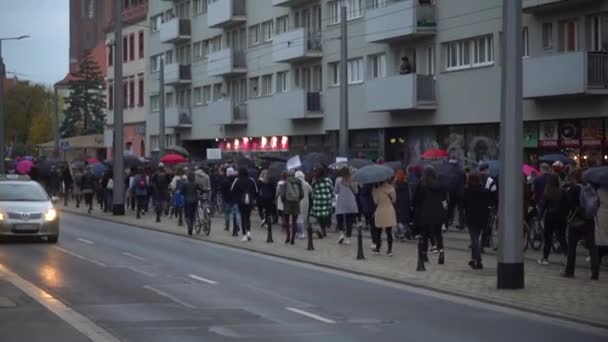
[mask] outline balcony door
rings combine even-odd
[[[246,31],[244,27],[235,28],[225,33],[226,45],[227,47],[231,48],[235,51],[244,51],[246,47]]]
[[[322,74],[323,74],[321,65],[313,65],[311,66],[305,66],[299,67],[294,70],[294,81],[295,87],[305,90],[307,92],[321,92],[322,88]]]
[[[563,52],[573,52],[578,50],[578,24],[576,20],[570,20],[561,22],[560,33],[560,44]]]
[[[244,77],[243,79],[235,79],[227,81],[227,86],[228,94],[233,100],[235,105],[243,103],[247,100],[247,81]]]
[[[306,28],[309,33],[317,33],[321,31],[322,17],[320,4],[315,6],[304,8],[294,11],[294,23],[296,28]]]

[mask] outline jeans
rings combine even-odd
[[[184,214],[187,226],[188,231],[188,235],[192,235],[194,220],[198,203],[196,202],[186,202],[184,206]]]
[[[592,277],[599,277],[599,264],[598,249],[595,243],[595,228],[593,222],[587,222],[583,227],[569,227],[568,236],[568,245],[567,262],[565,272],[568,275],[574,275],[576,259],[576,250],[579,240],[584,239],[586,243],[586,245],[590,252]]]
[[[248,234],[246,233],[250,232],[251,227],[251,223],[250,218],[252,210],[252,206],[243,204],[239,204],[238,207],[239,210],[241,215],[241,226],[243,235]]]
[[[480,236],[482,229],[483,231],[484,226],[469,225],[469,232],[471,247],[471,260],[478,263],[481,263],[481,257]]]
[[[236,227],[241,226],[241,217],[238,204],[236,204],[224,202],[225,227],[228,228],[230,227],[230,221],[232,217],[234,225]]]
[[[340,215],[336,215],[337,223],[337,227],[338,231],[343,232],[345,231],[344,226],[346,226],[346,237],[349,238],[352,236],[352,229],[354,218],[354,214],[338,214]]]

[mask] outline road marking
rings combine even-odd
[[[318,315],[304,311],[299,309],[287,307],[286,310],[305,316],[322,322],[328,324],[333,324],[337,323],[334,320],[328,319]]]
[[[191,274],[190,273],[189,277],[196,280],[206,283],[214,285],[215,284],[217,284],[217,282],[208,279],[202,278],[202,277]]]
[[[91,259],[80,255],[76,253],[69,251],[60,247],[54,247],[58,250],[62,252],[70,255],[82,260],[87,261],[91,263],[95,264],[101,267],[107,267],[107,265],[103,263],[96,260]]]
[[[78,241],[88,244],[95,244],[94,242],[86,239],[81,238],[77,238]]]
[[[165,297],[178,304],[190,309],[196,309],[196,307],[187,303],[168,293],[159,289],[153,287],[149,285],[145,285],[144,288],[153,292],[163,297]]]
[[[145,261],[145,259],[136,255],[126,252],[121,253],[125,256],[133,258],[141,261]]]
[[[45,307],[51,312],[57,316],[94,342],[119,342],[119,340],[113,336],[107,331],[101,327],[95,324],[83,315],[67,306],[42,289],[27,281],[11,271],[2,265],[0,265],[0,274],[4,274],[5,279],[24,292],[29,296]]]

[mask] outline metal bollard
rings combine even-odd
[[[313,241],[313,237],[312,226],[309,222],[307,229],[307,231],[308,245],[307,250],[312,251],[314,250]]]
[[[365,258],[363,250],[363,239],[361,226],[359,224],[358,228],[358,232],[357,243],[358,244],[357,260],[364,260]]]
[[[426,271],[424,263],[422,251],[423,241],[422,242],[423,237],[420,237],[418,241],[417,262],[417,271]]]
[[[268,222],[268,230],[267,241],[265,242],[269,243],[273,243],[272,231],[272,227],[270,222]]]

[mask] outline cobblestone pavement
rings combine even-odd
[[[451,232],[446,235],[446,265],[437,265],[437,255],[429,254],[430,262],[426,264],[426,272],[416,272],[416,246],[412,243],[396,243],[393,249],[394,257],[385,256],[386,244],[382,255],[372,255],[369,246],[369,240],[364,240],[365,260],[356,260],[357,250],[356,238],[351,245],[338,245],[336,234],[329,234],[327,238],[314,241],[315,251],[306,251],[307,240],[297,240],[294,246],[284,244],[284,234],[279,226],[273,227],[274,244],[266,243],[267,230],[261,227],[255,211],[253,215],[252,241],[244,242],[224,230],[223,218],[215,217],[209,237],[197,236],[193,238],[235,247],[358,273],[475,299],[600,326],[608,327],[608,283],[605,266],[599,281],[591,281],[589,269],[581,256],[575,279],[566,279],[559,276],[564,257],[551,255],[552,264],[547,266],[538,265],[535,261],[539,252],[529,251],[525,263],[526,277],[524,290],[497,290],[496,285],[496,257],[492,254],[483,255],[484,270],[472,271],[467,264],[470,258],[466,240],[462,233]],[[177,220],[163,217],[163,223],[154,223],[153,215],[148,214],[137,220],[131,211],[121,218],[102,213],[97,208],[90,216],[97,218],[186,236],[186,227],[177,227]],[[87,215],[85,208],[76,209],[73,205],[62,210],[73,213]]]

